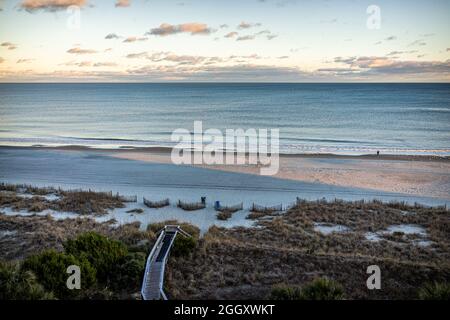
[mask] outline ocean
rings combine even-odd
[[[450,155],[450,84],[326,84],[208,83],[169,83],[87,84],[0,84],[0,145],[26,146],[41,145],[51,146],[72,145],[106,148],[173,146],[170,135],[177,127],[193,131],[194,121],[203,121],[203,129],[216,128],[225,133],[225,129],[276,128],[280,129],[280,152],[285,153],[315,153],[360,154],[374,153],[378,150],[385,154],[421,154]]]

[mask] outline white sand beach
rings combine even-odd
[[[246,218],[253,203],[266,206],[282,204],[284,209],[293,204],[297,197],[308,200],[327,199],[362,200],[404,201],[411,204],[418,203],[432,206],[450,204],[449,185],[449,163],[445,160],[401,160],[322,156],[299,157],[290,156],[282,157],[280,172],[276,177],[259,176],[255,167],[241,166],[205,168],[189,166],[177,166],[170,163],[169,155],[164,151],[138,151],[100,150],[81,148],[27,148],[1,147],[0,152],[0,182],[30,184],[38,186],[50,186],[68,189],[91,189],[97,191],[111,191],[126,195],[136,195],[139,202],[128,204],[126,208],[114,210],[96,219],[103,222],[114,218],[119,224],[140,221],[143,229],[150,223],[174,219],[195,224],[204,232],[212,225],[228,227],[253,225],[253,221]],[[243,202],[244,210],[237,212],[227,221],[218,221],[214,207],[215,200],[224,205],[233,205]],[[206,196],[207,208],[192,212],[183,211],[175,206],[177,201],[199,201],[202,196]],[[169,197],[171,206],[160,209],[147,209],[142,202],[143,197],[157,201]],[[44,212],[52,214],[56,218],[71,218],[71,214]],[[144,214],[127,213],[126,211],[138,208],[146,209]],[[17,212],[1,209],[7,214],[17,214]]]
[[[411,195],[446,198],[450,197],[450,159],[433,157],[395,156],[339,156],[331,155],[280,155],[280,169],[274,177],[299,181],[320,183],[337,186],[362,188],[388,192],[402,193]],[[169,151],[162,149],[144,150],[114,152],[110,155],[120,158],[158,163],[171,163]],[[202,167],[211,169],[259,175],[259,168],[251,165],[206,165]]]

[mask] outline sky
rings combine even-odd
[[[155,82],[178,81],[219,82],[450,82],[450,0],[239,0],[15,0],[0,0],[0,82]]]

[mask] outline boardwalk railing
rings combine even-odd
[[[152,208],[161,208],[167,206],[169,206],[170,202],[170,201],[168,198],[160,201],[151,201],[149,200],[144,197],[143,200],[143,202],[147,207]]]
[[[165,266],[172,246],[178,233],[181,233],[183,236],[190,237],[190,235],[181,229],[180,226],[174,225],[166,225],[160,232],[156,242],[149,254],[146,264],[141,291],[142,300],[159,300],[161,299],[168,300],[163,290],[164,276]]]

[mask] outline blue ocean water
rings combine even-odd
[[[184,128],[192,131],[194,121],[202,120],[204,129],[217,128],[221,130],[241,128],[280,128],[280,151],[287,153],[318,153],[363,154],[377,152],[403,154],[429,154],[450,155],[450,84],[215,84],[198,83],[136,84],[0,84],[0,145],[81,145],[97,147],[152,146],[170,146],[174,144],[169,137],[176,128]]]

